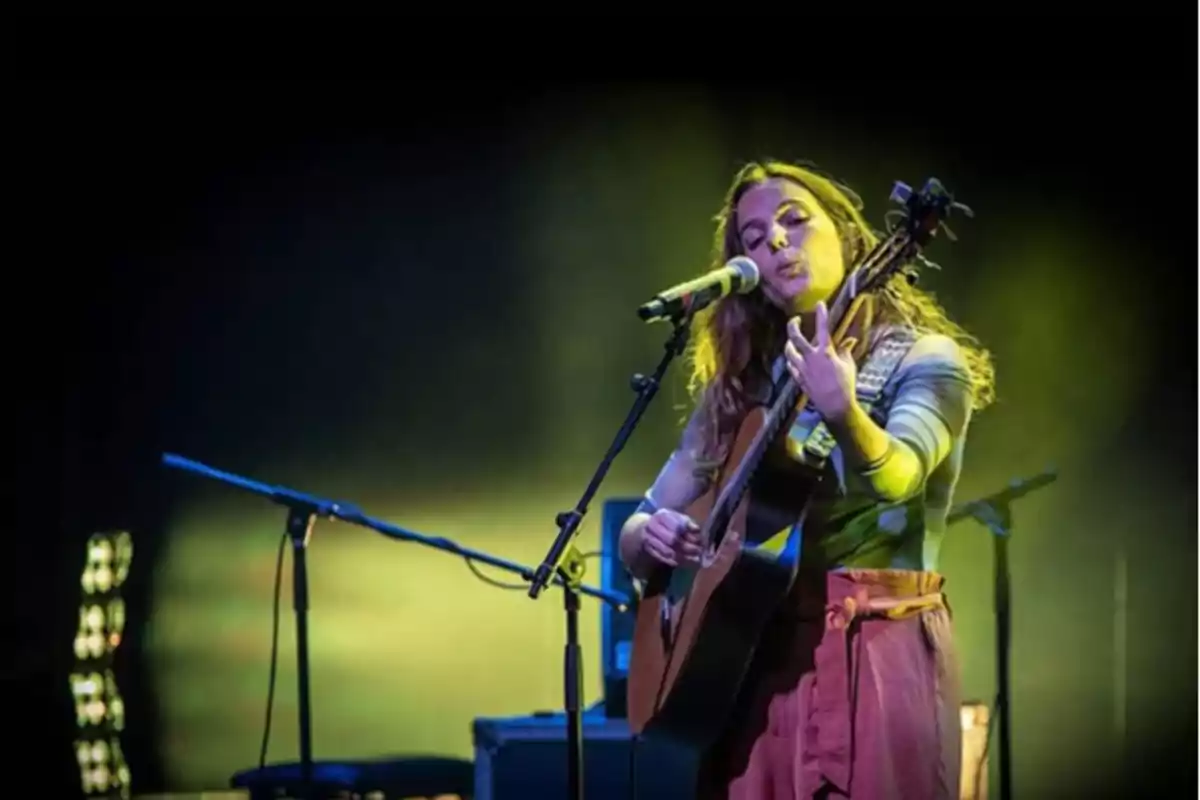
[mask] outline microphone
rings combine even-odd
[[[758,286],[760,278],[759,269],[753,260],[743,255],[729,260],[725,266],[692,280],[667,289],[639,307],[637,312],[642,321],[676,320],[685,315],[693,314],[732,293],[746,294]]]

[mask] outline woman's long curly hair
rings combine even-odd
[[[688,388],[702,410],[698,419],[700,436],[698,458],[701,471],[709,472],[723,464],[738,426],[753,404],[752,397],[767,384],[772,364],[785,345],[787,316],[757,290],[748,294],[731,294],[697,314],[690,354],[692,372]],[[772,178],[793,181],[811,192],[834,221],[843,244],[847,271],[857,265],[882,238],[865,220],[862,201],[854,191],[811,166],[769,160],[747,164],[736,173],[716,221],[713,252],[715,269],[742,253],[736,218],[737,204],[747,190]],[[908,326],[920,333],[942,334],[954,340],[964,352],[973,387],[973,407],[980,411],[995,399],[994,370],[990,355],[973,336],[952,320],[932,295],[911,284],[903,274],[896,274],[875,293],[873,316],[875,324]]]

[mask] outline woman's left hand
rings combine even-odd
[[[855,393],[857,369],[852,353],[857,340],[847,338],[836,349],[832,347],[827,307],[822,301],[815,309],[815,342],[809,342],[800,330],[799,318],[792,318],[787,326],[788,341],[784,348],[789,370],[812,404],[827,422],[837,422],[845,418],[856,399]]]

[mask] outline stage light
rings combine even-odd
[[[129,800],[131,776],[121,748],[119,735],[125,726],[124,706],[112,667],[113,656],[121,641],[125,622],[125,604],[118,591],[128,575],[132,557],[132,537],[126,532],[93,534],[87,544],[85,564],[80,581],[83,592],[79,609],[79,622],[74,641],[75,667],[70,676],[70,687],[75,709],[78,735],[74,743],[85,798]]]

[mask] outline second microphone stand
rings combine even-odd
[[[1008,546],[1012,533],[1012,503],[1019,498],[1056,480],[1057,472],[1052,468],[1029,478],[1014,480],[1005,489],[983,498],[961,504],[952,509],[947,517],[947,525],[971,517],[989,529],[993,538],[993,574],[994,611],[996,623],[996,671],[997,689],[995,703],[999,744],[999,800],[1012,800],[1011,763],[1010,649],[1011,631],[1011,579],[1009,567]]]
[[[575,507],[556,516],[559,531],[533,578],[529,596],[535,599],[557,574],[562,579],[566,627],[566,641],[564,655],[564,700],[567,730],[568,776],[568,800],[583,800],[583,733],[581,703],[582,685],[581,653],[578,634],[579,588],[585,572],[583,558],[573,541],[588,508],[616,457],[624,447],[659,388],[672,361],[686,349],[692,318],[691,312],[672,318],[673,331],[664,345],[664,353],[653,374],[649,377],[639,374],[633,376],[631,386],[638,396]]]

